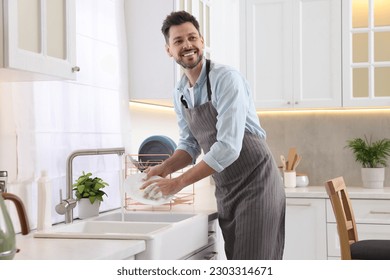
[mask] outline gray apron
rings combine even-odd
[[[285,231],[285,194],[279,171],[265,140],[245,130],[242,147],[239,158],[233,163],[221,172],[213,174],[216,185],[215,195],[217,200],[218,218],[225,242],[225,252],[228,259],[266,259],[270,260],[277,259],[282,259],[283,255]],[[205,154],[216,141],[217,129],[216,131],[217,113],[211,101],[211,88],[209,80],[210,61],[206,59],[208,102],[194,108],[186,108],[185,117],[190,130],[200,145]]]

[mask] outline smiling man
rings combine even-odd
[[[200,35],[194,28],[193,23],[184,23],[179,26],[172,26],[170,31],[175,37],[169,39],[169,44],[166,45],[167,53],[174,58],[179,65],[188,70],[192,69],[199,65],[203,58],[203,53],[204,43],[203,39]]]
[[[166,41],[166,52],[184,69],[184,74],[174,90],[174,104],[180,130],[180,137],[177,149],[172,156],[161,164],[147,169],[147,178],[157,175],[165,178],[147,181],[143,187],[153,184],[165,195],[177,193],[183,188],[212,174],[216,184],[216,194],[219,222],[225,242],[225,251],[228,259],[282,259],[284,246],[285,226],[285,194],[279,171],[265,140],[266,133],[260,125],[248,84],[239,72],[232,68],[212,62],[204,57],[204,41],[199,30],[199,23],[191,14],[181,11],[172,13],[163,22],[162,31]],[[169,179],[166,176],[195,162],[202,150],[204,154],[203,158],[187,171],[175,178]]]

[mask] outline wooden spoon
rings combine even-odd
[[[282,154],[280,157],[282,163],[283,169],[284,172],[286,169],[286,160],[284,156]]]
[[[302,158],[303,157],[297,154],[296,155],[294,159],[294,162],[292,168],[292,170],[296,170],[296,169],[300,162]]]
[[[294,160],[296,153],[296,148],[293,147],[289,149],[289,153],[288,154],[286,170],[293,170],[293,166]]]

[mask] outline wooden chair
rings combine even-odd
[[[325,185],[327,193],[330,199],[336,220],[340,244],[341,255],[341,259],[346,260],[356,259],[365,260],[390,260],[390,240],[358,240],[356,224],[352,207],[343,177],[340,177],[327,181]]]

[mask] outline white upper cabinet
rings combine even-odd
[[[76,73],[79,69],[75,62],[76,58],[75,51],[76,47],[75,38],[75,5],[74,0],[3,0],[1,21],[3,26],[0,36],[2,43],[0,56],[1,75],[3,81],[23,80],[66,79],[76,79]]]
[[[341,107],[341,4],[340,0],[248,0],[242,2],[240,11],[243,37],[241,48],[241,68],[245,72],[253,91],[256,107],[260,109],[273,109]]]
[[[165,49],[165,41],[161,29],[163,21],[168,14],[175,10],[175,0],[133,0],[131,1],[125,1],[125,11],[128,57],[129,79],[129,88],[130,100],[150,103],[170,105],[172,98],[172,93],[175,83],[175,63],[173,59],[169,57]]]
[[[343,103],[345,107],[375,107],[390,106],[390,1],[378,0],[343,0],[343,78],[344,82],[343,91]]]
[[[167,53],[165,47],[165,40],[161,30],[164,19],[173,11],[178,10],[185,10],[194,15],[199,21],[202,35],[204,35],[206,48],[205,50],[206,56],[209,56],[209,48],[210,27],[209,23],[210,13],[209,0],[161,0],[157,1],[153,0],[132,0],[130,1],[125,1],[125,11],[128,54],[129,80],[129,93],[131,101],[162,105],[172,106],[173,102],[172,93],[175,86],[182,73],[180,67],[177,66],[175,61]]]

